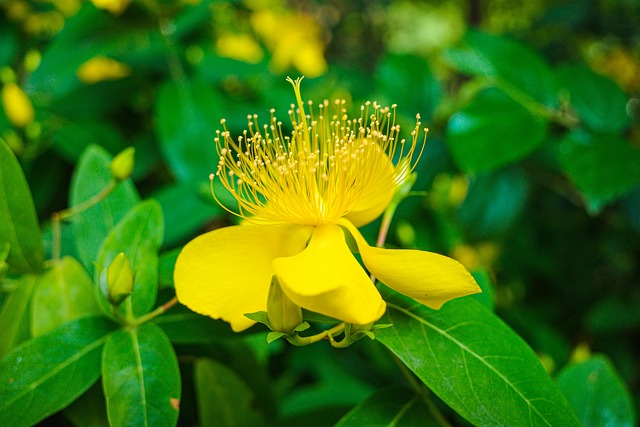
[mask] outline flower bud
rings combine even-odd
[[[303,322],[303,318],[301,308],[292,301],[289,298],[283,291],[276,278],[275,274],[272,279],[269,291],[267,305],[267,311],[269,322],[273,331],[289,334],[293,333],[294,329]]]
[[[132,174],[134,169],[135,163],[135,147],[129,147],[124,150],[114,157],[110,164],[110,168],[112,176],[116,181],[122,181],[128,179]]]
[[[25,127],[35,119],[35,112],[31,101],[25,92],[15,83],[10,82],[5,84],[2,90],[2,102],[3,108],[8,119],[15,127]]]
[[[111,304],[115,306],[119,305],[128,297],[132,294],[134,282],[132,269],[129,260],[125,254],[121,252],[115,257],[110,266],[105,269],[101,274],[100,283],[103,294]]]

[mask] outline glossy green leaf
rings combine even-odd
[[[6,354],[13,348],[20,343],[30,338],[29,323],[30,318],[29,313],[29,302],[38,277],[31,275],[24,275],[18,282],[18,286],[5,300],[0,311],[0,341],[0,357]]]
[[[206,426],[233,427],[238,427],[258,425],[263,425],[260,416],[253,408],[253,402],[256,397],[250,388],[231,370],[218,362],[207,359],[199,359],[195,366],[195,378],[200,420],[200,425]]]
[[[434,393],[459,414],[475,425],[554,426],[578,426],[578,421],[558,388],[548,375],[531,348],[496,316],[472,298],[464,298],[448,302],[442,309],[435,311],[385,288],[384,295],[388,303],[387,313],[380,321],[384,323],[393,323],[393,327],[377,331],[376,338],[388,348],[418,376]]]
[[[173,81],[167,82],[160,88],[155,107],[157,133],[160,139],[160,146],[166,160],[177,179],[181,181],[188,181],[207,182],[209,174],[214,172],[218,158],[216,152],[215,145],[212,140],[215,135],[215,130],[219,128],[219,121],[222,117],[222,102],[218,95],[213,91],[211,86],[204,82],[183,80],[177,82]]]
[[[633,407],[629,392],[609,360],[604,355],[597,355],[584,362],[567,366],[558,375],[558,385],[577,414],[582,426],[587,427],[618,426],[623,427],[631,427],[636,425]]]
[[[201,191],[192,183],[178,183],[161,188],[151,196],[159,202],[162,208],[165,220],[166,228],[164,243],[165,247],[171,247],[181,243],[183,244],[209,221],[225,212],[214,200],[209,191],[208,185],[204,187],[205,191]]]
[[[88,317],[66,324],[50,333],[31,340],[18,347],[0,361],[0,425],[19,427],[32,425],[65,407],[86,391],[100,376],[100,360],[102,347],[114,328],[114,324],[101,317]]]
[[[444,56],[447,61],[463,73],[490,78],[509,93],[515,91],[523,94],[527,97],[545,105],[554,105],[556,101],[556,84],[553,74],[544,59],[539,54],[528,47],[514,40],[501,36],[497,36],[478,31],[470,30],[466,35],[461,47],[447,51]]]
[[[535,117],[530,112],[500,91],[495,89],[489,89],[481,92],[467,105],[452,116],[447,126],[447,143],[454,160],[460,168],[467,172],[477,172],[490,171],[519,160],[531,153],[543,143],[547,134],[548,122],[543,119]]]
[[[158,252],[162,243],[164,226],[161,208],[154,200],[147,200],[139,204],[125,215],[109,233],[105,239],[99,253],[96,272],[98,274],[108,267],[114,259],[120,252],[124,252],[130,261],[134,276],[134,284],[133,293],[130,300],[132,305],[133,314],[139,316],[148,312],[153,306],[156,300],[158,285]],[[126,309],[127,302],[120,307]]]
[[[640,149],[632,145],[626,140],[615,134],[591,134],[581,131],[574,131],[566,136],[558,148],[558,158],[561,166],[585,197],[588,210],[592,213],[596,213],[609,203],[613,201],[640,183]]]
[[[458,217],[465,230],[471,238],[476,239],[494,238],[507,232],[523,211],[530,188],[528,178],[522,170],[515,168],[509,168],[490,173],[478,174],[471,178],[466,197],[458,209]]]
[[[596,132],[617,132],[623,129],[630,121],[626,111],[627,97],[621,89],[612,81],[595,73],[584,66],[567,66],[559,69],[557,73],[560,86],[569,92],[569,101],[581,120],[592,130]]]
[[[0,247],[7,243],[11,246],[7,262],[11,270],[18,273],[41,272],[44,258],[44,250],[38,220],[30,190],[21,167],[12,151],[4,141],[0,138]]]
[[[162,328],[172,342],[178,344],[182,344],[209,343],[219,338],[232,338],[235,334],[230,328],[228,323],[195,313],[183,306],[179,305],[168,312],[154,319],[155,324]]]
[[[70,257],[65,257],[60,260],[54,261],[53,267],[39,278],[35,287],[31,303],[31,334],[35,337],[46,333],[68,322],[84,316],[97,315],[100,311],[95,299],[92,281],[85,269],[78,261]]]
[[[177,422],[181,392],[180,371],[175,353],[166,335],[154,324],[146,324],[136,328],[127,328],[114,333],[107,342],[104,348],[102,365],[103,383],[110,425],[115,427],[124,426],[174,426]]]
[[[131,181],[124,181],[107,197],[96,205],[73,217],[73,227],[79,258],[89,271],[93,271],[95,261],[103,241],[107,235],[120,219],[139,202],[139,197]],[[96,195],[109,186],[112,179],[109,167],[111,156],[102,148],[92,144],[81,156],[73,176],[70,191],[70,206],[76,206]]]
[[[441,424],[436,423],[423,399],[414,393],[402,387],[390,387],[378,391],[348,412],[336,425],[336,427],[385,426],[391,427],[400,426],[436,426]]]

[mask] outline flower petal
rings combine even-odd
[[[395,169],[392,163],[386,155],[382,151],[372,163],[377,167],[372,167],[365,172],[370,174],[367,187],[363,192],[357,204],[345,217],[358,227],[363,226],[371,222],[381,215],[392,200],[396,189],[395,180]]]
[[[475,280],[462,264],[455,260],[439,254],[419,250],[385,249],[368,246],[366,241],[354,225],[345,220],[341,220],[339,224],[346,227],[354,237],[363,261],[368,270],[379,280],[395,290],[433,309],[439,309],[443,304],[452,299],[481,292]]]
[[[306,249],[295,256],[278,258],[273,261],[273,266],[283,290],[291,300],[303,308],[347,322],[355,324],[367,324],[378,320],[384,313],[386,306],[380,295],[364,270],[350,252],[345,240],[344,232],[339,226],[332,224],[316,227]]]
[[[273,275],[272,260],[278,257],[294,255],[303,250],[311,232],[311,227],[292,225],[266,226],[242,225],[221,228],[202,235],[188,243],[177,258],[174,274],[176,293],[179,301],[194,311],[217,319],[221,318],[230,323],[234,331],[244,330],[255,323],[243,314],[266,310],[269,286]]]

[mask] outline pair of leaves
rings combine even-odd
[[[86,317],[66,324],[44,335],[29,341],[18,347],[0,361],[0,425],[29,426],[64,408],[85,392],[102,375],[110,424],[114,426],[138,425],[142,426],[175,425],[177,420],[180,395],[180,375],[176,356],[166,335],[155,325],[147,324],[137,328],[124,328],[118,330],[115,324],[102,317]]]
[[[79,259],[89,271],[93,271],[95,259],[96,260],[103,241],[116,224],[141,200],[131,181],[124,181],[108,196],[100,202],[73,217],[73,230]],[[69,199],[71,206],[76,206],[96,195],[110,185],[112,178],[109,166],[112,157],[103,148],[93,145],[87,148],[80,158],[72,179]]]
[[[162,212],[156,201],[139,202],[139,197],[131,181],[126,181],[118,184],[117,188],[108,196],[97,204],[73,217],[73,228],[79,257],[90,272],[97,264],[96,277],[105,268],[109,266],[117,254],[124,251],[131,263],[135,275],[134,292],[131,298],[133,314],[142,315],[151,309],[156,300],[158,277],[158,253],[163,240],[164,225]],[[77,205],[96,195],[112,182],[109,166],[112,157],[103,149],[96,146],[90,146],[82,155],[73,178],[70,197],[72,205]],[[111,311],[109,304],[100,292],[97,298],[107,313]]]
[[[476,31],[469,31],[460,47],[445,52],[444,59],[461,72],[486,79],[492,88],[483,90],[476,94],[472,101],[452,116],[447,127],[447,142],[456,163],[466,172],[482,172],[491,171],[521,159],[530,154],[544,142],[549,125],[544,116],[544,108],[555,105],[557,89],[555,79],[548,65],[540,55],[516,41]]]

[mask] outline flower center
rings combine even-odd
[[[414,154],[418,145],[421,154],[425,139],[419,144],[418,139],[420,122],[418,114],[410,143],[399,137],[400,126],[395,124],[396,106],[382,107],[375,102],[368,102],[361,106],[361,116],[355,120],[347,117],[344,100],[336,100],[332,105],[326,100],[315,108],[311,101],[305,106],[300,93],[300,80],[289,80],[293,85],[297,101],[297,108],[293,103],[288,113],[294,131],[286,136],[272,108],[268,124],[259,125],[258,115],[248,116],[248,129],[234,141],[222,120],[223,131],[218,131],[215,140],[220,158],[215,176],[238,202],[237,212],[224,207],[232,213],[253,222],[267,221],[317,225],[334,222],[356,208],[363,198],[370,198],[377,193],[386,195],[415,167]],[[391,161],[395,158],[399,166],[395,167]]]

